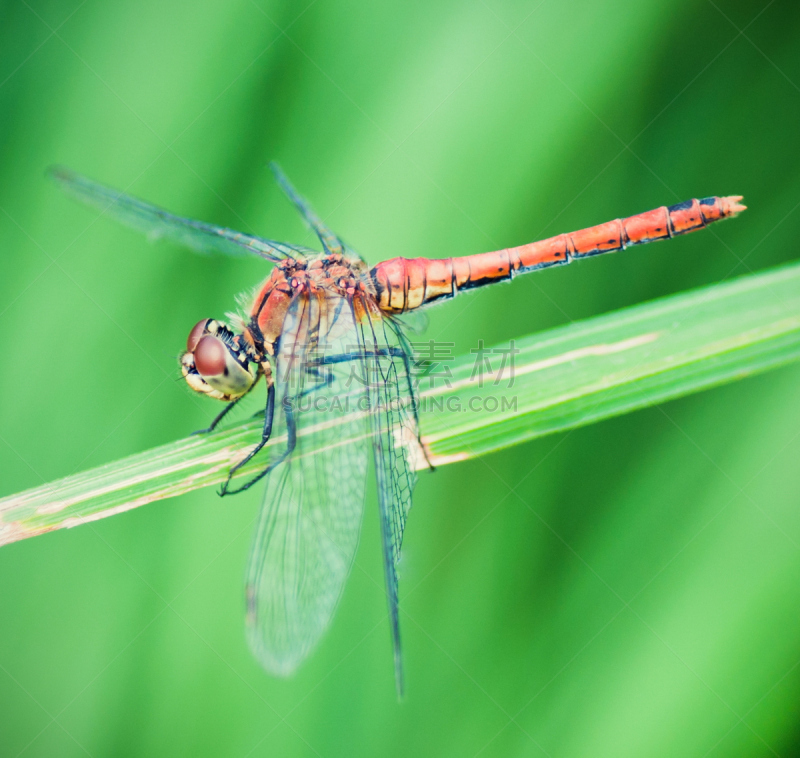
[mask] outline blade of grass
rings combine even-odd
[[[453,362],[448,386],[435,386],[421,391],[421,423],[431,460],[436,466],[463,460],[548,434],[577,427],[783,365],[800,357],[800,263],[648,303],[520,339],[515,345],[513,373],[508,359],[501,378],[498,358],[494,355],[495,373],[481,376],[475,371],[475,356],[462,356]],[[223,482],[231,465],[258,440],[262,422],[253,420],[210,435],[191,437],[74,475],[0,500],[0,544],[100,519],[158,500]],[[265,465],[263,460],[242,469],[243,476]],[[272,439],[267,449],[281,449],[286,439]],[[313,429],[306,429],[310,451],[313,455]]]

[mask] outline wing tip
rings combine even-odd
[[[405,697],[405,683],[402,658],[401,652],[399,646],[395,647],[394,660],[394,669],[395,685],[398,702],[404,701]]]
[[[74,181],[76,174],[71,169],[59,164],[55,164],[48,166],[45,170],[45,176],[48,178],[61,183],[65,182]]]
[[[251,652],[258,662],[267,673],[280,678],[288,678],[295,674],[302,662],[307,658],[310,651],[294,652],[290,654],[276,654],[262,645],[257,633],[253,630],[248,629],[247,640]]]

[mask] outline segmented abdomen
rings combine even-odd
[[[669,207],[665,206],[624,219],[619,219],[589,228],[516,247],[492,252],[448,259],[396,258],[378,264],[371,271],[381,309],[391,313],[401,313],[443,298],[453,297],[458,291],[509,279],[518,274],[550,266],[567,264],[574,259],[621,250],[628,246],[669,238],[700,229],[715,221],[734,216],[746,208],[740,204],[741,196],[731,196],[689,200]]]

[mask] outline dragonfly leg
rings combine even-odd
[[[334,377],[330,374],[323,376],[315,366],[310,366],[306,368],[306,372],[310,375],[320,380],[321,384],[318,386],[305,390],[299,395],[297,399],[302,399],[322,389],[329,387],[334,382]],[[261,409],[253,414],[252,418],[260,417],[265,415],[265,409]]]
[[[294,418],[293,403],[287,402],[283,404],[287,428],[287,447],[268,465],[258,474],[243,485],[234,489],[229,488],[230,482],[235,473],[252,459],[264,446],[270,438],[274,414],[274,384],[270,384],[266,409],[258,412],[265,414],[265,422],[261,440],[244,459],[231,468],[227,479],[219,492],[221,496],[239,493],[248,489],[265,477],[286,459],[296,447],[296,423]],[[410,392],[413,399],[413,386],[411,382],[409,355],[402,348],[391,347],[375,351],[367,351],[356,354],[344,354],[322,357],[305,368],[310,375],[323,379],[324,384],[304,391],[295,398],[295,402],[299,399],[330,385],[333,381],[333,376],[320,374],[319,366],[337,364],[369,357],[401,357],[404,362]],[[418,435],[417,438],[430,468],[435,469],[428,458],[427,452]],[[416,421],[418,421],[418,408],[414,400],[412,408]]]
[[[205,434],[213,431],[222,420],[244,396],[243,394],[242,396],[230,401],[220,413],[216,416],[208,427],[203,429],[197,430],[191,433],[191,435]]]
[[[306,368],[306,373],[318,380],[319,384],[318,385],[305,390],[299,395],[297,399],[301,399],[321,390],[328,388],[334,383],[334,377],[331,373],[326,374],[322,374],[317,366],[311,365]]]
[[[357,355],[344,354],[326,357],[320,360],[320,365],[327,364],[339,363],[364,357],[401,357],[404,363],[409,395],[412,401],[412,409],[417,429],[419,429],[419,421],[418,408],[412,380],[410,357],[408,351],[397,347],[391,347],[375,351],[365,351]],[[435,468],[430,460],[427,449],[421,439],[419,432],[417,432],[417,440],[426,462],[430,470],[434,472]]]
[[[252,391],[252,389],[257,385],[255,381],[246,392],[242,395],[229,402],[221,412],[216,416],[208,427],[192,432],[190,436],[212,432],[227,414],[233,409],[236,404]]]
[[[322,357],[313,363],[318,366],[325,365],[331,365],[355,360],[359,360],[365,357],[399,357],[405,353],[399,348],[392,347],[375,351],[365,351],[354,354],[348,353]]]
[[[259,473],[243,485],[233,489],[228,488],[232,475],[259,452],[269,438],[271,432],[272,420],[274,413],[274,384],[270,388],[273,392],[272,410],[269,406],[266,412],[269,425],[269,432],[266,431],[267,425],[265,420],[265,428],[266,438],[262,438],[262,440],[247,457],[230,470],[227,480],[219,492],[220,496],[239,493],[248,489],[265,477],[286,459],[294,451],[296,444],[296,424],[292,404],[287,402],[283,404],[287,430],[287,446],[278,456],[275,460],[271,462]]]
[[[219,493],[221,497],[227,494],[234,494],[250,486],[249,484],[242,488],[234,490],[228,489],[232,478],[238,470],[252,459],[264,446],[270,438],[272,431],[274,417],[275,395],[275,386],[273,382],[269,382],[265,412],[265,417],[261,440],[247,456],[230,469],[227,479],[223,484]]]
[[[398,347],[389,347],[378,350],[366,350],[362,353],[355,355],[344,353],[340,355],[330,355],[320,359],[317,365],[323,366],[366,358],[402,358],[406,373],[406,380],[408,384],[408,393],[411,400],[411,408],[417,428],[419,430],[419,409],[414,391],[414,385],[411,379],[411,358],[405,349]],[[428,451],[423,442],[419,432],[417,430],[417,441],[430,471],[437,471],[428,455]]]
[[[413,386],[410,357],[409,352],[399,347],[391,347],[374,351],[365,351],[356,355],[344,354],[324,357],[318,361],[318,365],[329,365],[359,359],[363,357],[401,357],[404,363],[409,395],[412,401],[412,409],[417,429],[419,429],[419,411]],[[417,431],[417,440],[426,462],[431,472],[436,470],[429,457],[427,449]]]

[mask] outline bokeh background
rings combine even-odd
[[[480,338],[492,344],[653,298],[742,275],[797,257],[800,231],[800,5],[786,0],[564,0],[504,1],[180,0],[8,0],[0,5],[0,495],[14,492],[178,438],[205,424],[217,407],[191,395],[178,377],[176,359],[190,327],[201,317],[220,315],[268,272],[258,260],[197,256],[167,243],[154,244],[62,196],[43,176],[48,164],[60,163],[185,214],[303,244],[313,240],[275,187],[265,164],[275,158],[333,227],[371,262],[399,255],[443,257],[501,248],[696,196],[742,193],[751,209],[741,218],[698,235],[527,277],[434,309],[428,336],[466,352]],[[0,549],[0,755],[5,756],[790,756],[800,754],[800,367],[787,369],[421,476],[406,534],[401,592],[408,698],[396,702],[382,582],[376,504],[371,490],[357,561],[334,623],[315,655],[287,682],[267,677],[249,653],[243,635],[242,574],[260,493],[222,500],[208,490]]]

